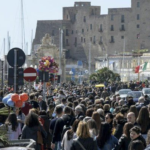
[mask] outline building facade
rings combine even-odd
[[[135,54],[133,54],[129,53],[131,54],[119,55],[111,55],[106,58],[107,57],[99,57],[95,58],[95,66],[96,70],[103,69],[101,68],[107,67],[114,72],[120,74],[122,82],[123,81],[138,80],[138,75],[139,74],[135,73],[135,67],[136,67],[140,64],[141,67],[146,61],[147,63],[146,71],[145,69],[144,72],[140,66],[140,68],[139,72],[140,72],[139,80],[143,80],[142,81],[146,80],[150,78],[150,62],[149,57],[150,59],[150,53],[145,53],[141,54],[138,56]]]
[[[117,54],[124,52],[130,52],[141,49],[150,49],[150,4],[149,0],[131,0],[131,8],[113,8],[108,10],[108,14],[105,15],[101,14],[101,6],[92,6],[90,2],[75,2],[73,7],[63,7],[63,20],[42,20],[37,22],[37,26],[36,31],[35,38],[33,42],[33,53],[37,50],[40,45],[42,37],[47,33],[49,33],[52,39],[52,41],[58,48],[60,41],[60,35],[59,28],[63,29],[63,47],[66,51],[67,64],[75,63],[80,59],[87,68],[89,62],[94,68],[95,61],[95,57],[108,55]]]

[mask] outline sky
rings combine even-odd
[[[34,37],[35,33],[37,20],[57,20],[62,19],[62,8],[65,7],[70,7],[74,6],[74,2],[77,2],[74,0],[23,0],[24,20],[24,24],[25,30],[24,31],[25,38],[25,42],[28,43],[28,54],[30,53],[31,41]],[[8,52],[7,35],[9,31],[9,33],[11,44],[10,48],[12,48],[17,47],[22,48],[21,35],[21,0],[0,0],[1,4],[0,5],[0,58],[2,58],[4,54],[4,37],[5,39],[5,54],[9,53]],[[86,1],[91,2],[91,5],[100,6],[101,6],[101,14],[107,14],[108,12],[108,8],[114,8],[131,7],[131,0],[80,0],[82,1]],[[33,32],[33,37],[32,34],[32,30]]]

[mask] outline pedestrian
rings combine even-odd
[[[37,150],[41,150],[41,147],[43,147],[43,143],[44,137],[45,139],[47,135],[45,130],[44,129],[41,125],[38,118],[38,115],[33,112],[32,112],[28,114],[25,121],[25,125],[22,130],[22,134],[21,139],[32,139],[37,142],[36,143],[36,144],[34,148]]]
[[[0,130],[8,131],[7,132],[8,140],[17,140],[21,134],[21,127],[17,120],[17,117],[15,113],[10,113],[7,118],[5,122],[6,123],[0,126]]]
[[[110,150],[114,148],[118,143],[118,142],[117,138],[112,135],[111,136],[111,132],[110,125],[107,123],[102,123],[101,126],[101,128],[99,133],[97,137],[97,144],[100,150]]]
[[[130,129],[130,135],[131,141],[128,148],[130,149],[133,142],[137,140],[140,140],[143,144],[145,149],[146,145],[146,142],[142,135],[141,136],[141,131],[140,127],[136,126],[134,126],[134,127]]]
[[[97,150],[97,145],[96,141],[92,140],[94,139],[90,137],[90,134],[89,129],[86,122],[83,122],[81,121],[78,126],[76,134],[77,134],[77,137],[73,142],[70,150],[85,150],[83,149],[90,150]]]

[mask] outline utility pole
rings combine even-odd
[[[4,40],[4,49],[3,54],[4,52],[3,56],[4,55],[3,57],[4,57],[4,72],[2,75],[3,75],[3,79],[5,79],[5,72],[6,74],[5,67],[6,63],[5,52],[5,37]],[[2,59],[3,59],[3,58],[2,58]]]
[[[1,67],[2,74],[1,81],[2,79],[1,84],[1,89],[3,90],[4,83],[3,78],[4,73],[3,72],[3,62],[5,61],[1,60],[1,65],[2,69]]]
[[[9,32],[7,32],[7,41],[8,53],[10,49],[10,41]],[[8,80],[8,75],[9,65],[7,61],[7,63],[7,78]]]
[[[59,70],[60,74],[60,84],[61,86],[62,79],[62,75],[63,77],[62,72],[62,64],[61,63],[62,59],[63,45],[63,31],[60,27],[59,29],[59,36],[60,34],[59,40],[60,38],[59,43],[59,68],[60,72]]]
[[[91,41],[89,44],[89,77],[91,74]]]
[[[124,59],[125,47],[125,42],[126,42],[124,37],[123,51],[123,61],[122,65],[123,71],[122,70],[123,76],[126,75],[124,71],[125,71],[124,68]]]
[[[22,39],[21,44],[22,50],[25,50],[25,32],[24,23],[24,19],[23,6],[23,0],[21,0],[21,41]]]

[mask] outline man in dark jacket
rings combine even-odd
[[[138,100],[138,105],[136,107],[138,111],[139,112],[142,107],[145,106],[144,101],[144,97],[140,97]]]
[[[71,108],[67,106],[68,107],[65,107],[64,111],[64,115],[60,118],[58,118],[55,124],[55,126],[53,134],[51,148],[54,149],[61,149],[61,142],[63,130],[65,125],[71,124],[72,119],[71,114]]]
[[[39,107],[40,105],[40,110],[44,110],[47,111],[47,105],[45,101],[44,101],[42,96],[41,95],[38,97]]]

